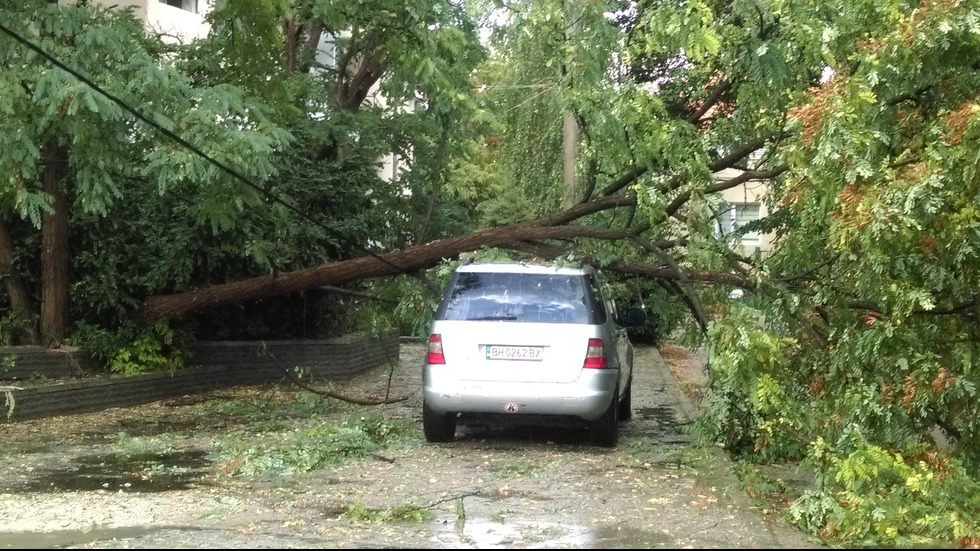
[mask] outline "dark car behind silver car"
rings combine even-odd
[[[515,422],[556,422],[569,420],[588,427],[594,444],[610,447],[617,443],[619,421],[631,417],[631,399],[633,348],[626,334],[626,326],[642,323],[646,314],[632,307],[621,320],[593,268],[562,268],[510,263],[464,265],[454,272],[432,323],[427,359],[423,369],[423,422],[426,439],[431,442],[453,441],[458,422],[474,416]]]

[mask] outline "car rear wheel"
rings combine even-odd
[[[630,378],[621,401],[620,402],[618,410],[618,419],[621,421],[629,420],[632,416],[631,394],[632,380]]]
[[[428,442],[450,442],[454,440],[456,428],[456,415],[452,413],[446,414],[439,414],[430,409],[428,405],[423,402],[423,428],[425,437]]]
[[[600,418],[593,422],[590,428],[592,441],[595,445],[603,447],[615,447],[618,440],[618,415],[619,407],[618,392],[616,392],[607,409]]]

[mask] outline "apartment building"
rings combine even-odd
[[[735,238],[735,230],[747,223],[766,217],[768,213],[764,199],[768,189],[768,182],[761,180],[752,180],[721,192],[722,207],[716,220],[716,231],[721,235],[731,235]],[[764,254],[772,249],[773,235],[757,232],[748,232],[738,238],[736,245],[740,245],[745,255],[751,256],[757,251]],[[726,169],[715,174],[716,180],[723,182],[728,181],[740,175],[741,171],[734,169]]]
[[[165,40],[175,42],[185,42],[205,36],[208,32],[208,27],[204,20],[204,16],[211,5],[211,0],[88,0],[107,7],[132,8],[137,18],[145,22],[147,28],[159,33]],[[78,0],[58,0],[62,4],[72,3]]]

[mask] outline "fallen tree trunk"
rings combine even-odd
[[[434,267],[444,260],[486,247],[494,247],[525,251],[538,250],[551,257],[568,252],[543,243],[548,240],[590,238],[611,240],[632,239],[650,227],[647,223],[632,227],[608,228],[569,224],[590,214],[636,204],[635,196],[627,194],[601,197],[575,205],[551,217],[524,223],[485,230],[415,246],[383,254],[370,254],[354,259],[329,263],[309,268],[247,279],[175,294],[154,296],[144,300],[140,310],[140,318],[144,323],[160,319],[178,319],[194,311],[269,297],[285,295],[317,287],[341,284],[352,281],[414,273]],[[681,272],[676,266],[638,263],[620,264],[609,267],[617,271],[655,278],[723,283],[750,286],[746,279],[732,274],[708,272]]]
[[[595,234],[596,228],[573,226],[544,227],[534,224],[520,224],[512,226],[491,229],[408,248],[382,255],[371,255],[290,272],[258,277],[230,283],[216,285],[188,292],[150,297],[142,303],[141,318],[145,321],[179,318],[195,310],[214,307],[266,297],[279,296],[324,285],[338,285],[350,281],[412,273],[433,267],[445,259],[454,258],[463,253],[486,247],[520,247],[519,243],[536,240],[580,237]],[[618,231],[624,236],[629,232]]]
[[[576,205],[552,217],[514,225],[490,229],[382,254],[372,254],[349,260],[335,262],[285,273],[273,274],[170,295],[160,295],[146,298],[140,308],[140,318],[144,323],[160,319],[177,319],[195,310],[222,306],[267,297],[284,295],[320,286],[341,284],[350,281],[412,273],[433,267],[443,260],[485,247],[524,248],[520,244],[535,240],[595,236],[614,238],[632,235],[637,230],[607,230],[582,226],[562,225],[603,210],[636,204],[633,195],[620,195],[600,198]]]
[[[581,237],[596,237],[599,230],[606,239],[618,233],[624,239],[630,232],[619,230],[602,230],[581,226],[540,227],[529,225],[518,225],[483,231],[400,250],[389,254],[366,256],[350,260],[335,262],[297,271],[258,277],[177,294],[151,297],[144,301],[142,308],[142,320],[175,319],[196,310],[267,297],[283,295],[325,285],[338,285],[350,281],[412,273],[436,266],[443,260],[485,247],[496,247],[526,250],[529,243],[536,240]],[[732,274],[698,271],[680,272],[673,267],[640,263],[610,265],[614,270],[643,276],[674,280],[684,277],[688,280],[748,286],[749,282]]]

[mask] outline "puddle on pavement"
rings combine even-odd
[[[641,529],[606,526],[597,528],[546,521],[520,521],[485,519],[469,519],[464,521],[446,522],[434,538],[439,542],[457,548],[482,549],[494,548],[521,547],[552,549],[556,548],[629,549],[653,548],[667,546],[675,540],[671,536]]]
[[[170,434],[172,435],[189,433],[202,428],[200,419],[182,419],[178,420],[172,419],[122,419],[117,423],[129,436],[152,436],[164,434]],[[207,427],[213,427],[215,423],[210,423]],[[100,435],[103,433],[95,433]]]
[[[77,457],[69,467],[61,469],[40,469],[33,471],[20,482],[8,480],[5,485],[11,492],[53,492],[76,491],[121,491],[149,493],[185,489],[200,485],[210,464],[202,449],[183,452],[103,455]]]
[[[148,528],[131,527],[125,528],[82,530],[72,530],[49,532],[0,532],[0,549],[46,549],[63,548],[116,538],[120,539],[138,537],[158,530],[158,528]]]
[[[482,549],[532,545],[544,548],[589,548],[594,542],[594,538],[589,528],[578,526],[570,526],[549,522],[513,521],[501,521],[489,519],[468,519],[461,521],[449,521],[436,535],[434,539],[440,543],[455,548]]]
[[[672,408],[664,406],[658,406],[656,407],[648,407],[636,409],[636,414],[641,418],[654,421],[663,426],[674,426],[678,425],[678,421],[676,419]]]
[[[660,547],[671,547],[676,538],[668,535],[642,529],[614,527],[601,527],[593,533],[592,543],[596,549],[648,549]]]
[[[624,548],[637,549],[670,546],[675,540],[669,535],[648,530],[615,526],[586,526],[562,522],[560,518],[545,514],[537,520],[513,519],[506,509],[498,511],[501,504],[498,499],[470,496],[466,498],[465,518],[458,518],[459,513],[438,516],[433,524],[436,528],[433,540],[442,545],[464,549],[485,549],[519,547],[553,549],[557,548],[600,549]]]
[[[690,441],[690,437],[685,431],[685,423],[681,422],[676,418],[674,409],[666,406],[638,408],[635,413],[638,418],[653,422],[653,427],[646,431],[646,435],[665,443],[685,443]]]

